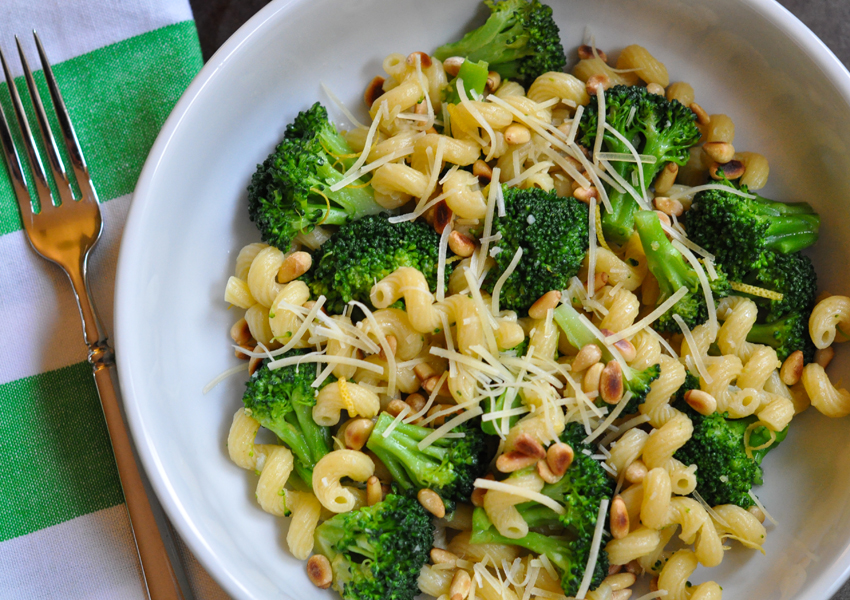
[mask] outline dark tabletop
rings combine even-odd
[[[844,64],[850,68],[850,0],[780,0],[782,4],[798,17],[824,41]],[[264,0],[190,0],[193,9],[205,60],[249,18],[268,3]],[[850,583],[848,583],[831,600],[850,600]]]

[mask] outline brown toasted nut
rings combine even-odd
[[[436,374],[436,372],[430,364],[426,363],[421,363],[416,365],[413,369],[416,376],[421,382],[425,381]]]
[[[312,300],[308,300],[310,301],[305,302],[303,306],[303,308],[307,309],[309,312],[315,306],[316,302]],[[327,315],[327,312],[323,306],[320,310],[323,314]]]
[[[366,490],[367,506],[373,506],[382,501],[383,497],[381,484],[378,478],[373,475],[368,478],[366,484]]]
[[[622,539],[628,535],[630,526],[628,512],[624,501],[621,496],[617,495],[611,502],[610,511],[610,530],[614,539]]]
[[[588,95],[595,97],[600,89],[605,90],[611,87],[611,81],[607,74],[602,73],[602,74],[591,75],[586,82],[586,91]]]
[[[591,343],[581,348],[571,365],[571,370],[574,372],[580,372],[586,370],[600,361],[602,357],[602,352],[598,345]]]
[[[804,360],[802,351],[798,350],[791,353],[784,362],[780,370],[780,378],[786,385],[791,386],[797,383],[800,379],[804,365]]]
[[[639,575],[642,571],[641,567],[637,560],[633,560],[628,563],[624,567],[626,571],[635,575]]]
[[[825,369],[830,363],[834,356],[834,351],[831,346],[826,348],[817,350],[814,355],[814,359],[816,363]]]
[[[608,574],[610,576],[618,573],[622,570],[623,566],[624,565],[615,565],[611,564],[609,565]]]
[[[485,90],[491,93],[496,91],[500,87],[502,80],[500,74],[494,71],[490,71],[487,78]]]
[[[414,113],[420,115],[424,115],[428,113],[427,103],[423,100],[418,103],[414,106]]]
[[[385,410],[389,414],[394,418],[398,416],[408,405],[404,402],[398,399],[393,399],[395,400],[390,401]]]
[[[648,93],[662,96],[663,98],[665,95],[665,90],[660,84],[654,83],[649,83],[646,87]]]
[[[406,63],[414,68],[418,61],[422,69],[432,67],[432,59],[426,52],[416,51],[407,56]]]
[[[550,484],[554,484],[560,481],[561,477],[556,476],[551,470],[548,465],[546,461],[541,460],[537,462],[536,467],[538,474],[546,483]]]
[[[479,159],[473,165],[473,175],[479,178],[479,182],[484,183],[489,182],[492,178],[492,170],[490,166],[483,160]]]
[[[242,346],[250,344],[252,337],[246,319],[242,318],[231,327],[230,333],[232,340],[238,345]]]
[[[648,472],[648,470],[643,460],[637,459],[628,466],[625,472],[625,479],[630,483],[634,484],[643,482]]]
[[[468,572],[462,569],[458,569],[454,575],[450,586],[449,595],[450,600],[464,600],[469,595],[471,588],[471,578]]]
[[[581,45],[578,49],[578,54],[579,58],[583,60],[595,58],[597,55],[603,62],[608,63],[608,58],[605,52],[598,48],[596,48],[596,56],[594,55],[593,51],[593,47],[589,45]]]
[[[455,565],[459,557],[453,553],[447,550],[435,547],[430,550],[430,556],[432,564],[437,565],[444,564]]]
[[[723,164],[729,162],[734,158],[735,152],[733,145],[727,142],[717,141],[713,142],[706,142],[703,146],[703,150],[709,158],[715,162]]]
[[[573,190],[573,196],[578,200],[586,204],[589,204],[591,198],[598,198],[599,194],[597,189],[594,185],[589,187],[578,187]]]
[[[426,488],[419,490],[417,497],[418,501],[425,509],[438,518],[442,518],[446,515],[445,505],[443,501],[437,493],[430,489]]]
[[[405,399],[405,403],[411,408],[411,414],[417,413],[423,409],[428,401],[421,394],[417,393],[412,393]],[[421,416],[420,418],[413,422],[415,424],[421,420]]]
[[[699,413],[706,416],[712,414],[716,411],[717,405],[716,399],[710,393],[700,390],[694,389],[686,392],[684,398],[687,404],[693,409]]]
[[[426,417],[431,417],[435,414],[451,408],[451,405],[439,404],[434,404],[429,410]],[[452,413],[446,413],[435,418],[429,422],[429,426],[438,427],[445,423],[446,416]]]
[[[636,581],[636,577],[634,574],[626,572],[606,577],[604,581],[614,592],[625,590],[634,585]]]
[[[624,391],[623,375],[622,370],[619,364],[616,360],[611,360],[603,369],[600,374],[599,387],[599,395],[605,402],[612,405],[616,404],[622,399]]]
[[[285,258],[277,274],[277,280],[281,283],[288,283],[299,277],[308,271],[312,265],[312,257],[308,252],[298,251],[290,254]]]
[[[331,567],[327,558],[319,553],[311,556],[307,563],[307,573],[310,580],[315,586],[321,589],[327,589],[331,585],[333,578]]]
[[[433,393],[440,380],[440,377],[435,375],[426,380],[422,383],[422,387],[427,391],[429,395]],[[442,385],[437,393],[442,396],[450,397],[451,395],[447,379],[442,381]]]
[[[534,465],[539,460],[536,458],[517,451],[510,451],[500,455],[496,461],[496,469],[503,473],[511,473]]]
[[[658,215],[660,222],[664,225],[670,227],[672,224],[670,217],[665,213],[659,210],[655,210],[656,215]]]
[[[363,418],[358,418],[350,420],[343,424],[341,433],[338,433],[347,449],[358,450],[362,449],[365,445],[372,431],[374,424],[371,419]]]
[[[234,353],[237,358],[244,360],[250,360],[251,357],[246,353],[241,351],[240,349],[235,349]],[[255,346],[255,342],[250,344],[239,345],[239,348],[243,349],[249,352],[252,352]]]
[[[633,589],[621,589],[612,593],[611,600],[629,600],[633,593]]]
[[[656,592],[659,590],[658,585],[658,577],[656,576],[651,579],[649,584],[650,592]]]
[[[609,280],[609,276],[607,272],[597,272],[594,277],[594,290],[599,290],[603,288],[607,284]]]
[[[264,356],[252,356],[249,360],[248,371],[249,375],[253,375],[260,367],[262,363]],[[253,348],[253,352],[258,353],[262,352],[263,348],[258,345]]]
[[[654,199],[655,208],[662,213],[667,215],[679,217],[683,214],[684,210],[682,203],[677,200],[668,198],[668,197],[659,196]]]
[[[558,478],[562,477],[570,466],[574,458],[574,453],[573,449],[570,445],[563,442],[556,442],[549,447],[547,451],[546,462],[550,471]]]
[[[368,85],[364,93],[364,101],[367,106],[371,108],[377,98],[383,94],[383,86],[386,80],[382,77],[376,76]]]
[[[504,134],[505,141],[510,145],[519,145],[524,144],[530,141],[531,137],[529,129],[523,125],[515,123],[510,125],[505,129]]]
[[[390,351],[393,356],[395,356],[398,344],[397,339],[393,334],[389,334],[385,336]],[[385,350],[382,345],[379,356],[383,361],[387,359]]]
[[[626,362],[632,361],[636,355],[636,348],[627,340],[623,339],[618,341],[613,344],[619,351]],[[616,333],[612,331],[604,328],[599,331],[607,338],[615,334]]]
[[[600,362],[591,367],[586,371],[582,381],[582,390],[586,393],[595,392],[599,390],[600,377],[605,365]]]
[[[463,57],[456,56],[447,58],[443,62],[443,66],[445,73],[451,77],[455,77],[458,73],[461,66],[465,59]]]
[[[557,308],[559,302],[561,298],[561,292],[557,290],[550,290],[536,300],[528,310],[529,317],[533,319],[542,319],[546,317],[548,310]]]
[[[448,206],[444,199],[443,201],[441,201],[434,207],[433,212],[434,220],[432,224],[435,230],[438,234],[442,234],[444,228],[452,222],[453,218],[453,214],[452,210]]]
[[[516,439],[514,443],[514,449],[524,455],[535,458],[539,460],[546,458],[546,450],[540,442],[532,436],[527,433],[521,433]]]
[[[449,234],[448,245],[454,254],[464,258],[469,257],[475,252],[476,246],[473,238],[468,235],[455,230],[454,230]]]
[[[745,166],[740,160],[732,160],[723,164],[712,162],[709,168],[709,173],[712,178],[716,180],[722,179],[724,176],[728,179],[732,180],[740,178],[745,173]]]
[[[692,102],[689,107],[697,116],[697,122],[701,125],[707,126],[710,122],[710,118],[708,114],[700,105],[695,102]]]
[[[484,488],[475,487],[470,497],[471,504],[476,507],[483,507],[483,502],[484,496],[488,490]],[[491,473],[487,473],[483,478],[487,480],[495,480],[495,476]]]
[[[758,507],[758,506],[754,505],[747,509],[753,516],[755,516],[760,523],[764,523],[766,517],[763,511]]]
[[[675,163],[669,162],[659,174],[654,183],[656,193],[661,194],[666,194],[672,187],[678,174],[679,166]]]

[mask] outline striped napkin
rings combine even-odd
[[[66,276],[58,269],[35,255],[23,231],[5,163],[0,168],[0,453],[0,599],[144,598],[143,588],[120,486],[83,341],[79,315]],[[189,0],[0,0],[0,41],[23,96],[26,90],[13,36],[20,36],[34,69],[38,62],[30,31],[38,29],[83,147],[101,202],[105,228],[90,265],[93,296],[108,331],[112,332],[113,283],[119,242],[137,178],[154,139],[181,94],[203,65]],[[180,544],[195,596],[202,600],[227,597]],[[15,123],[5,82],[0,85],[0,100],[8,118]]]

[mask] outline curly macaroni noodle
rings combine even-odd
[[[850,297],[844,296],[831,296],[820,301],[813,310],[809,320],[809,331],[813,342],[818,349],[824,349],[836,342],[846,342],[849,338],[843,332],[850,332]]]
[[[360,385],[348,382],[343,378],[337,381],[327,385],[318,393],[315,405],[312,410],[313,419],[319,426],[331,426],[339,423],[341,411],[346,410],[350,417],[362,417],[371,418],[376,416],[380,409],[380,400],[376,394]]]
[[[424,276],[418,270],[408,267],[402,267],[380,281],[372,288],[371,295],[372,304],[377,308],[386,308],[403,297],[405,301],[408,317],[414,329],[421,333],[430,333],[441,327],[441,314],[433,304],[434,300]]]
[[[352,487],[340,485],[340,481],[344,476],[359,482],[365,481],[375,473],[375,463],[365,454],[356,450],[341,449],[332,451],[320,459],[314,468],[312,485],[315,494],[323,507],[334,513],[348,512],[354,509],[358,503],[358,496]]]
[[[839,389],[833,386],[823,367],[815,363],[810,363],[803,369],[802,382],[813,407],[826,416],[836,418],[847,416],[850,412],[850,392],[844,389]]]

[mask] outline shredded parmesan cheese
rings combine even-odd
[[[380,110],[376,115],[370,127],[364,143],[364,150],[360,156],[346,173],[342,179],[329,189],[334,192],[345,187],[356,180],[360,177],[360,169],[366,162],[369,153],[366,149],[371,148],[373,139],[375,137],[377,130],[382,118],[382,113]]]
[[[597,253],[596,238],[596,198],[591,197],[590,201],[588,217],[588,228],[589,248],[587,256],[588,260],[587,291],[589,296],[595,295],[595,274]]]
[[[581,442],[584,444],[589,444],[610,428],[616,418],[622,413],[632,396],[632,392],[626,392],[613,410],[597,428],[587,437]]]
[[[390,425],[389,424],[383,433],[382,432],[382,437],[387,438],[402,421],[409,414],[412,409],[409,405],[405,404],[405,405]]]
[[[713,379],[708,372],[702,355],[698,350],[695,340],[690,330],[682,317],[675,313],[672,317],[679,326],[688,345],[690,350],[690,355],[701,378],[708,384],[712,383]]]
[[[668,196],[671,199],[677,199],[688,196],[692,197],[699,192],[707,190],[720,190],[740,196],[745,198],[754,199],[756,196],[722,184],[706,184],[694,187],[687,187],[673,193]]]
[[[716,335],[718,329],[718,325],[716,311],[716,307],[708,279],[702,266],[692,252],[683,245],[674,240],[672,243],[675,248],[680,251],[690,264],[694,270],[699,280],[705,298],[708,317],[708,323],[711,330],[712,336]]]
[[[231,376],[241,372],[248,370],[248,362],[244,362],[241,364],[223,372],[213,379],[202,389],[202,393],[205,395],[220,383]]]
[[[606,338],[606,341],[613,344],[621,340],[629,338],[647,327],[663,315],[688,293],[688,289],[683,286],[645,317],[631,326]]]
[[[778,521],[773,517],[770,514],[755,494],[750,490],[748,494],[754,502],[757,507],[763,512],[767,520],[769,520],[774,526],[778,527],[779,525]]]
[[[582,581],[576,596],[576,600],[583,600],[588,592],[593,576],[598,558],[601,544],[602,534],[604,529],[609,502],[608,498],[601,500],[597,519],[596,528],[592,540],[589,559],[584,574]]]
[[[445,298],[445,273],[448,239],[452,231],[452,224],[448,223],[444,228],[439,241],[438,250],[438,262],[436,296],[436,302],[442,302]]]
[[[368,129],[366,125],[363,124],[355,118],[353,114],[325,84],[321,82],[321,86],[323,90],[332,102],[334,102],[347,119],[355,126],[362,129]]]
[[[598,86],[596,95],[598,110],[597,119],[598,121],[596,134],[593,151],[594,164],[599,164],[599,155],[604,138],[604,132],[607,124],[606,121],[606,107],[603,86]]]
[[[493,288],[493,293],[491,299],[491,308],[492,314],[499,315],[499,310],[500,292],[505,283],[516,268],[523,254],[523,250],[520,246],[516,251],[512,259],[503,273],[501,274]]]
[[[550,508],[558,514],[566,514],[564,506],[544,494],[502,482],[480,478],[475,480],[474,485],[475,488],[492,490],[503,492],[510,495],[534,501],[544,505]]]
[[[443,425],[436,429],[418,444],[419,450],[423,450],[433,444],[434,442],[442,437],[452,429],[473,418],[482,414],[483,412],[479,406],[476,406],[471,409],[464,412],[448,421]]]

